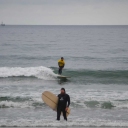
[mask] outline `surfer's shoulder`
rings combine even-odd
[[[70,96],[66,93],[65,95],[68,97]]]

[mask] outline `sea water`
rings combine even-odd
[[[128,26],[26,26],[8,26],[0,26],[0,126],[9,127],[32,127],[72,127],[107,127],[128,126]],[[62,87],[66,88],[66,93],[70,95],[71,101],[70,107],[71,109],[71,113],[68,117],[67,123],[62,116],[60,121],[56,121],[56,112],[50,109],[41,99],[42,92],[46,91],[50,91],[56,95],[59,94]],[[64,81],[57,78],[58,68],[57,61],[63,56],[66,64],[63,70],[63,75],[70,76],[72,77]]]

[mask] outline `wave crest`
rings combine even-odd
[[[44,66],[41,66],[37,67],[24,67],[26,68],[18,67],[1,67],[0,70],[0,78],[15,77],[35,77],[41,79],[47,80],[51,80],[55,78],[56,76],[56,75],[51,68],[43,67]]]

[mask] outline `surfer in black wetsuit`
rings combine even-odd
[[[61,120],[60,119],[61,112],[63,112],[63,116],[66,121],[67,121],[67,118],[66,113],[70,104],[70,96],[67,94],[66,93],[64,88],[61,88],[61,92],[58,96],[58,100],[57,113],[57,120]]]

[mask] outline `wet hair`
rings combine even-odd
[[[65,93],[65,88],[61,88],[62,91],[63,89]]]

